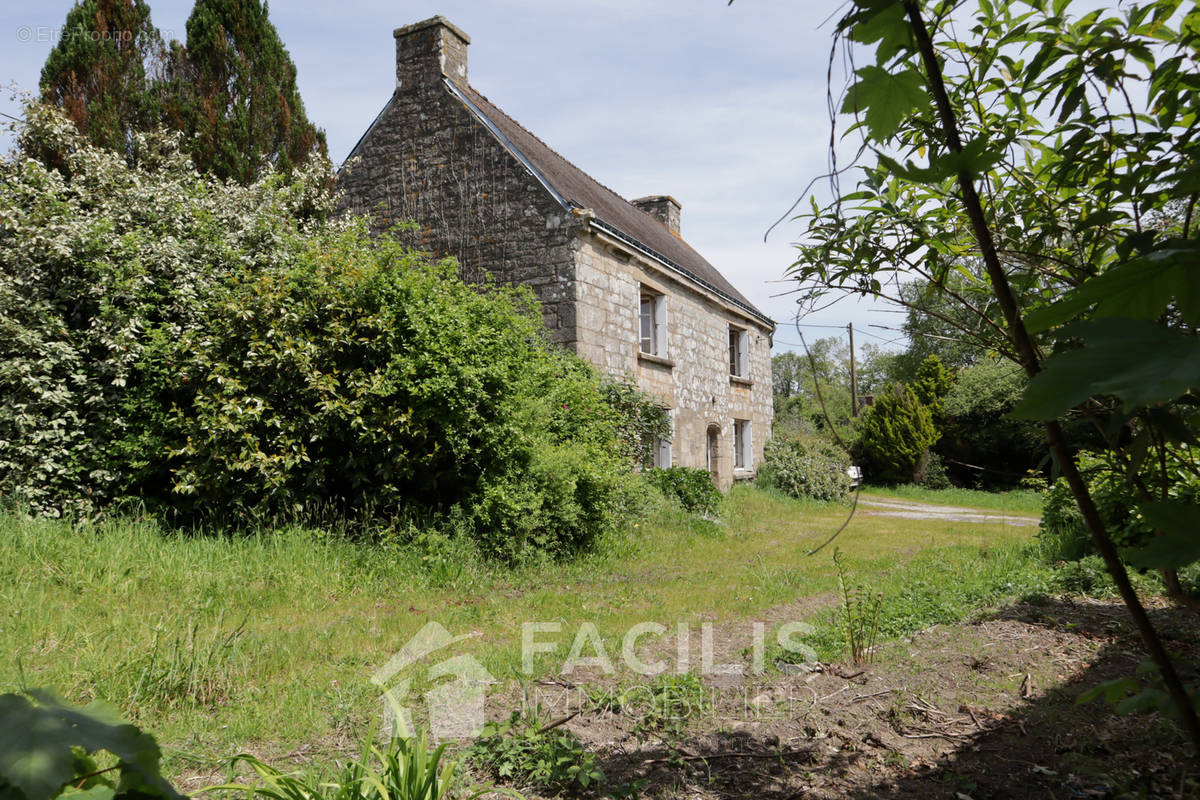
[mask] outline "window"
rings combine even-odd
[[[753,454],[751,434],[751,421],[734,419],[734,470],[747,470],[753,467]]]
[[[729,330],[729,353],[730,375],[743,378],[747,377],[748,353],[748,334],[746,330],[730,325]]]
[[[653,467],[665,469],[671,467],[673,463],[672,443],[674,430],[674,412],[672,409],[670,416],[669,428],[665,437],[656,438],[653,456]]]
[[[666,297],[643,286],[640,297],[639,319],[640,327],[640,341],[639,348],[641,353],[667,358],[666,339]]]
[[[672,442],[670,438],[658,438],[656,442],[654,458],[654,467],[666,469],[672,466]]]

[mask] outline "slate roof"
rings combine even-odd
[[[462,99],[504,142],[518,159],[522,161],[565,206],[591,209],[604,228],[615,229],[616,235],[664,262],[773,328],[770,318],[757,309],[708,261],[679,237],[669,232],[666,226],[595,180],[560,155],[471,87],[457,85],[447,80],[446,85],[454,95]]]

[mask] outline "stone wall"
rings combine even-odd
[[[710,427],[717,431],[717,459],[714,471],[718,485],[725,489],[736,479],[753,477],[771,431],[772,403],[769,329],[732,309],[725,301],[700,290],[649,259],[600,234],[581,234],[576,255],[577,350],[580,355],[612,374],[633,378],[642,388],[671,407],[674,426],[673,463],[699,469],[708,466],[707,437]],[[639,354],[639,298],[643,284],[667,297],[667,358],[661,359]],[[733,379],[729,373],[728,333],[730,323],[747,329],[749,338],[747,380]],[[733,419],[749,419],[754,459],[750,469],[735,473],[733,466]]]
[[[500,281],[531,286],[543,304],[544,319],[554,341],[574,346],[573,241],[582,221],[562,208],[537,180],[439,80],[397,91],[362,140],[338,178],[348,211],[372,215],[374,229],[383,231],[399,223],[414,222],[418,229],[400,234],[405,243],[439,255],[452,255],[459,260],[461,272],[468,280],[483,281],[489,275]]]

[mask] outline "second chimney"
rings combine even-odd
[[[393,33],[396,43],[396,60],[397,90],[405,91],[439,81],[444,76],[459,85],[467,85],[467,50],[470,40],[466,33],[441,16],[436,16],[427,20],[396,29]]]
[[[656,219],[664,225],[673,236],[680,236],[681,204],[671,196],[662,195],[638,198],[631,201],[633,205]]]

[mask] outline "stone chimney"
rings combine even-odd
[[[467,51],[470,40],[468,35],[440,15],[427,20],[396,29],[393,34],[396,41],[396,58],[397,90],[406,91],[439,81],[444,76],[459,85],[467,85]]]
[[[656,219],[665,226],[672,235],[680,237],[680,227],[681,205],[672,196],[662,196],[651,196],[635,199],[631,201],[633,205]]]

